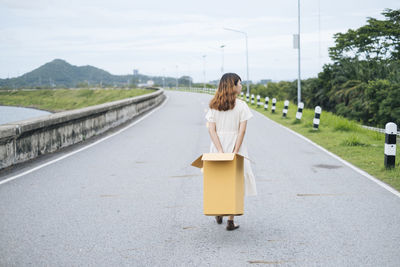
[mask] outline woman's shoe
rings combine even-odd
[[[240,225],[235,225],[233,220],[229,220],[227,221],[227,225],[226,229],[229,230],[234,230],[240,227],[238,226]]]
[[[223,216],[215,216],[215,218],[218,224],[222,224],[223,222]]]

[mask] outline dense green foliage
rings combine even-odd
[[[323,70],[319,73],[317,78],[312,78],[301,81],[302,91],[301,99],[307,108],[313,108],[318,105],[324,109],[368,125],[383,127],[389,120],[400,126],[400,10],[385,9],[382,13],[386,19],[380,20],[373,18],[367,18],[367,24],[355,30],[350,29],[345,33],[334,34],[335,46],[329,48],[329,54],[333,63],[324,65]],[[275,97],[279,100],[289,99],[297,103],[297,81],[291,82],[268,83],[267,87],[260,85],[251,85],[251,93],[263,96]],[[243,92],[246,89],[244,85]]]

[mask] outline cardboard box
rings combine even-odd
[[[191,165],[199,168],[203,168],[203,202],[204,214],[208,216],[227,215],[243,215],[244,211],[244,158],[242,155],[235,153],[205,153],[197,158]]]

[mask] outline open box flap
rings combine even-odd
[[[204,153],[204,154],[198,157],[191,165],[195,167],[202,168],[203,168],[203,162],[204,160],[213,161],[229,161],[234,159],[235,153]],[[254,162],[247,157],[244,156],[238,153],[236,153],[237,155],[247,159],[254,163]]]
[[[202,160],[205,161],[205,160],[210,161],[230,161],[234,159],[235,154],[233,153],[204,153],[202,157]]]
[[[208,153],[204,153],[202,159],[202,160],[221,161],[225,161],[232,160],[234,159],[235,153]],[[242,155],[243,154],[236,153],[238,155],[249,160],[250,161],[255,164],[251,159],[247,157]]]
[[[191,166],[197,167],[199,168],[203,168],[203,164],[202,157],[204,155],[200,155],[194,162],[192,162]]]

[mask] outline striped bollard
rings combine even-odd
[[[246,101],[249,102],[249,95],[250,94],[246,93]]]
[[[254,94],[251,94],[251,104],[254,104]]]
[[[396,146],[396,142],[397,126],[394,122],[390,122],[385,125],[385,142],[384,155],[385,153],[384,160],[384,164],[386,168],[394,168],[395,166]]]
[[[276,103],[276,98],[273,98],[272,101],[272,107],[271,112],[274,113],[275,113]]]
[[[257,106],[258,108],[261,104],[260,99],[260,95],[257,95]]]
[[[241,92],[241,99],[243,99],[244,94],[245,93]]]
[[[288,116],[287,115],[288,108],[289,104],[289,102],[290,101],[286,100],[284,101],[283,116],[284,117]]]
[[[264,110],[268,110],[268,107],[269,97],[265,97],[265,101]]]
[[[313,129],[318,130],[319,125],[320,121],[321,108],[320,106],[316,106],[315,109],[315,115],[313,121]]]
[[[302,116],[302,111],[304,107],[304,103],[302,102],[301,101],[298,105],[298,110],[296,114],[296,119],[300,120]]]

